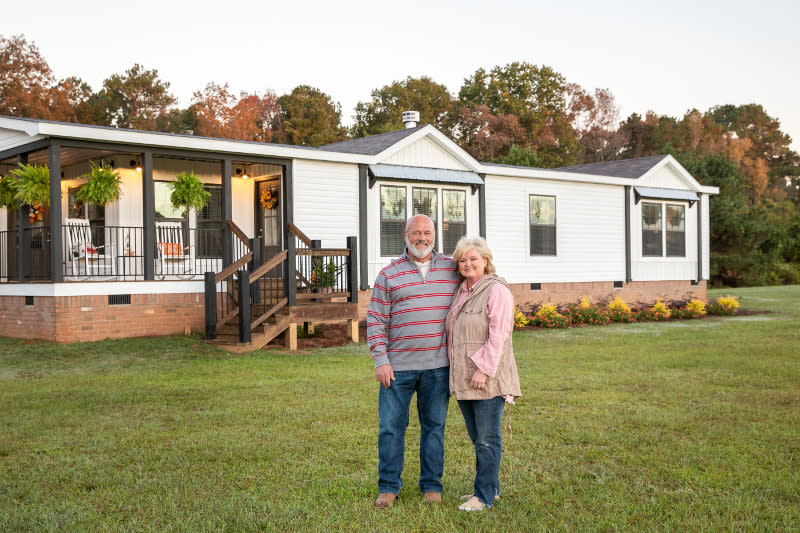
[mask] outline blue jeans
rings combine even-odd
[[[424,492],[442,492],[441,478],[444,466],[444,430],[449,400],[449,366],[436,369],[413,371],[394,371],[395,379],[389,388],[379,387],[379,426],[378,447],[379,463],[378,467],[379,479],[378,484],[379,492],[398,494],[403,485],[401,477],[404,461],[405,435],[409,420],[409,410],[411,398],[416,390],[418,415],[421,429],[420,444],[420,472],[419,487]]]
[[[495,496],[500,494],[499,481],[498,477],[502,454],[501,425],[505,401],[501,395],[488,400],[459,400],[458,404],[464,418],[467,431],[474,446],[476,461],[476,471],[473,494],[486,506],[491,506]]]

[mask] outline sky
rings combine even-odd
[[[548,66],[590,92],[599,87],[612,91],[622,119],[635,112],[643,116],[648,110],[678,118],[693,107],[703,112],[716,105],[757,103],[781,123],[781,129],[792,137],[792,149],[800,152],[800,4],[797,0],[723,1],[584,1],[558,2],[495,0],[491,2],[419,0],[401,2],[304,0],[295,2],[243,1],[228,4],[203,0],[184,2],[142,0],[131,3],[85,0],[78,3],[44,0],[31,4],[15,1],[3,7],[0,35],[22,34],[36,44],[58,79],[76,75],[97,91],[108,76],[123,73],[136,63],[156,71],[183,108],[189,105],[194,91],[201,91],[209,82],[228,83],[234,93],[274,91],[279,96],[302,84],[315,86],[341,105],[343,124],[351,125],[356,103],[369,101],[371,91],[408,77],[428,76],[456,95],[463,82],[479,68],[489,69],[516,61]]]

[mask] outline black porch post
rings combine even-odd
[[[155,280],[155,270],[154,266],[155,258],[155,218],[153,168],[153,153],[147,150],[143,155],[142,189],[143,195],[143,200],[142,204],[143,208],[143,246],[144,276],[145,280]]]
[[[29,257],[28,253],[23,253],[24,249],[26,252],[30,249],[25,239],[27,235],[25,231],[27,220],[24,214],[23,205],[21,201],[17,201],[17,246],[17,278],[18,282],[23,282],[29,279],[29,272],[28,263]],[[18,168],[24,164],[28,164],[28,153],[17,155]]]
[[[49,250],[51,279],[55,282],[62,282],[64,278],[64,270],[62,264],[63,259],[62,226],[61,183],[61,144],[57,141],[52,141],[49,148],[49,169],[50,215],[49,225],[50,235],[50,243]]]
[[[358,239],[354,236],[349,236],[347,239],[347,246],[350,254],[348,260],[348,272],[347,289],[350,294],[348,301],[355,303],[358,303],[358,270],[356,266],[358,255]]]
[[[486,195],[485,178],[485,174],[478,174],[484,182],[478,186],[479,196],[479,235],[484,238],[486,238],[487,225],[486,220]]]
[[[222,241],[223,247],[222,252],[223,268],[232,263],[232,235],[227,223],[228,220],[232,220],[232,160],[228,158],[222,160],[222,181],[223,203],[223,218],[225,221],[223,228],[223,234]]]
[[[624,205],[625,213],[624,217],[625,231],[625,283],[632,283],[632,263],[631,240],[631,207],[630,202],[631,186],[625,186],[624,189],[625,198]]]
[[[702,203],[703,193],[698,193],[697,210],[697,280],[697,284],[703,280],[703,253],[702,230]]]

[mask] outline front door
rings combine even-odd
[[[256,191],[256,199],[258,228],[257,237],[262,241],[261,259],[264,263],[282,250],[282,212],[280,188],[280,178],[276,178],[257,182]]]

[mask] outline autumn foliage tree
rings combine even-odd
[[[263,142],[272,142],[276,125],[279,121],[280,110],[275,93],[267,91],[260,95],[241,92],[238,99],[231,93],[227,84],[221,85],[209,83],[203,92],[198,91],[194,93],[194,107],[197,117],[197,135]]]
[[[157,69],[148,70],[137,63],[123,74],[115,74],[104,80],[102,90],[90,100],[91,105],[96,106],[104,116],[104,122],[108,125],[119,127],[147,130],[156,130],[159,117],[167,113],[177,101],[175,97],[169,93],[169,83],[159,79]]]

